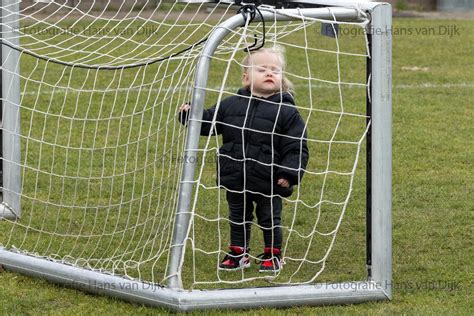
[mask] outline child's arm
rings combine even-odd
[[[281,158],[280,167],[276,173],[277,183],[283,187],[295,185],[298,185],[302,178],[308,161],[309,153],[306,140],[307,136],[305,129],[305,123],[295,108],[287,117],[286,121],[282,123],[285,128],[284,134],[290,137],[281,136],[279,151]]]
[[[216,110],[216,106],[214,106],[209,109],[204,109],[203,114],[201,128],[201,133],[200,131],[201,136],[207,136],[210,134],[212,125],[211,122],[214,116]],[[189,117],[191,105],[187,103],[179,106],[179,121],[184,125],[186,125]],[[216,133],[219,134],[221,133],[220,128],[221,124],[216,124]]]

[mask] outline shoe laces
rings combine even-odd
[[[248,253],[249,249],[241,253],[238,253],[232,249],[227,253],[224,258],[223,261],[230,260],[233,262],[238,263],[241,259],[243,257]]]
[[[265,252],[258,255],[257,255],[255,260],[256,264],[260,264],[267,261],[274,260],[272,261],[279,260],[280,260],[280,255],[278,254],[273,254],[269,252]]]

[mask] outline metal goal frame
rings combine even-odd
[[[297,14],[312,18],[331,19],[335,16],[340,20],[358,20],[361,9],[371,16],[369,35],[370,57],[367,62],[370,75],[367,104],[371,119],[370,137],[368,143],[370,157],[367,180],[369,184],[368,201],[367,280],[336,283],[322,283],[303,285],[256,288],[212,290],[185,290],[182,285],[181,272],[190,222],[190,208],[196,164],[190,163],[197,158],[199,137],[206,85],[212,56],[219,44],[230,31],[245,25],[243,15],[235,15],[216,27],[207,41],[197,65],[191,111],[185,150],[189,159],[185,159],[183,169],[167,274],[167,286],[133,280],[76,267],[10,250],[0,247],[0,264],[9,270],[58,283],[93,293],[111,296],[138,303],[183,311],[198,309],[213,309],[279,307],[302,305],[350,304],[371,301],[389,300],[392,296],[392,269],[391,178],[392,174],[391,87],[391,6],[387,3],[307,0],[306,2],[324,5],[330,2],[342,4],[346,7],[287,9],[277,10],[275,14],[262,10],[262,16],[256,15],[254,21],[269,20],[292,20],[291,16]],[[0,205],[0,218],[20,219],[20,131],[19,110],[20,106],[19,53],[3,42],[19,39],[15,34],[18,27],[15,17],[11,12],[18,1],[2,1],[2,16],[8,16],[2,20],[2,162],[3,170],[2,201]],[[4,10],[8,5],[8,15]],[[351,6],[347,3],[358,3]]]

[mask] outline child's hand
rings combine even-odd
[[[179,110],[179,120],[182,124],[186,125],[188,120],[189,112],[190,108],[191,108],[190,104],[186,103],[180,106],[178,110]]]
[[[287,188],[289,187],[289,183],[288,180],[287,180],[283,178],[279,178],[277,184],[280,185],[282,187]]]
[[[179,112],[188,112],[191,106],[189,105],[191,104],[184,103],[186,104],[182,104],[179,108]]]

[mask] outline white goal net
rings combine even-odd
[[[291,21],[270,20],[258,23],[258,14],[275,12],[275,8],[264,4],[253,16],[243,14],[244,26],[230,30],[213,55],[206,86],[198,87],[194,81],[198,60],[210,35],[217,25],[237,14],[238,7],[227,4],[213,5],[155,1],[13,1],[2,7],[3,17],[2,27],[3,61],[2,71],[19,79],[19,122],[15,132],[4,130],[4,141],[19,141],[20,161],[12,161],[4,151],[3,160],[19,168],[21,210],[13,210],[20,218],[0,220],[0,245],[6,250],[73,266],[154,284],[167,285],[173,237],[184,163],[188,157],[185,148],[188,129],[178,121],[178,106],[191,102],[195,87],[205,91],[205,109],[237,93],[242,86],[242,62],[248,46],[283,47],[286,58],[285,76],[293,83],[295,104],[305,126],[309,158],[303,177],[291,196],[283,198],[281,225],[283,269],[276,273],[260,273],[254,261],[264,248],[261,227],[254,222],[250,244],[251,268],[233,272],[217,269],[229,247],[229,212],[225,189],[218,185],[216,169],[223,136],[213,134],[200,137],[189,211],[191,220],[183,246],[186,250],[179,269],[185,289],[206,289],[328,282],[366,278],[366,141],[371,122],[366,106],[370,82],[367,63],[370,58],[368,35],[369,15],[354,6],[360,17],[352,22],[342,21],[328,7],[328,19],[306,17],[299,8],[291,11]],[[8,97],[15,88],[4,83],[2,95],[4,119]],[[4,180],[2,187],[4,195],[11,190]]]

